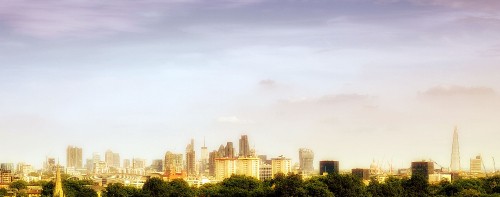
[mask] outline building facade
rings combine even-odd
[[[319,171],[320,175],[333,174],[339,174],[339,161],[325,160],[319,162]]]
[[[73,168],[78,169],[83,167],[82,162],[82,149],[78,147],[74,146],[68,146],[67,149],[67,163],[66,163],[68,168]]]
[[[257,179],[259,179],[260,175],[259,173],[260,167],[260,163],[259,158],[252,157],[254,158],[246,157],[241,157],[237,159],[237,163],[236,174],[241,175],[243,175],[256,178]]]
[[[283,157],[284,156],[279,156],[279,157],[271,159],[272,174],[272,178],[274,178],[276,174],[281,173],[285,174],[286,175],[292,171],[291,159]]]

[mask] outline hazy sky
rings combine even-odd
[[[28,162],[40,168],[45,156],[55,157],[66,163],[65,150],[68,145],[82,146],[85,160],[95,151],[103,154],[108,149],[119,152],[122,158],[142,157],[149,160],[163,157],[166,150],[183,153],[190,139],[194,137],[198,153],[204,137],[210,151],[231,140],[237,145],[240,134],[249,134],[250,145],[259,153],[274,157],[284,155],[297,161],[299,147],[311,148],[315,153],[315,163],[324,159],[340,160],[341,168],[368,167],[373,159],[386,167],[392,162],[395,168],[408,167],[412,160],[432,159],[444,166],[449,166],[453,128],[458,125],[462,168],[468,168],[470,158],[481,152],[487,168],[493,168],[492,156],[500,159],[500,1],[496,0],[189,0],[84,0],[55,1],[0,0],[0,162]]]

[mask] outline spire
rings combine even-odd
[[[56,179],[54,188],[53,197],[65,197],[63,192],[62,185],[60,170],[59,162],[56,168]]]
[[[460,170],[460,158],[459,145],[457,127],[455,127],[453,135],[452,151],[451,156],[451,161],[450,168],[451,172],[459,172]]]

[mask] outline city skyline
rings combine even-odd
[[[392,162],[395,167],[407,167],[412,160],[431,159],[444,166],[450,166],[453,128],[457,125],[460,138],[460,167],[467,168],[472,158],[481,153],[487,169],[492,169],[492,157],[500,157],[500,145],[496,139],[500,130],[500,41],[499,2],[494,0],[366,0],[356,1],[334,0],[288,1],[266,0],[217,0],[209,2],[199,0],[135,1],[78,1],[60,2],[49,0],[30,2],[22,0],[3,2],[0,6],[0,133],[2,140],[0,162],[25,162],[40,168],[47,155],[65,162],[66,148],[71,145],[83,148],[82,163],[98,151],[103,161],[106,149],[118,153],[121,159],[143,158],[149,160],[164,158],[166,151],[184,154],[189,140],[195,138],[194,149],[198,157],[204,138],[209,152],[228,142],[233,142],[233,148],[238,148],[241,135],[249,135],[249,148],[273,158],[283,155],[295,162],[299,161],[297,150],[304,147],[314,151],[314,160],[341,160],[341,167],[351,168],[367,166],[374,160],[384,163]],[[237,157],[239,149],[232,152]]]

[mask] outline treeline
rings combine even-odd
[[[102,193],[102,197],[190,197],[195,196],[199,197],[240,196],[246,197],[259,196],[266,196],[273,197],[277,196],[296,197],[308,196],[331,197],[415,197],[438,196],[454,196],[458,197],[481,196],[496,196],[500,197],[500,176],[477,179],[463,179],[457,180],[452,183],[446,182],[442,182],[438,184],[428,184],[427,180],[423,177],[415,176],[411,178],[405,178],[401,179],[392,177],[388,178],[384,183],[379,183],[375,181],[371,181],[369,185],[363,184],[361,180],[351,175],[340,175],[336,174],[314,177],[304,181],[299,175],[293,174],[286,175],[280,174],[273,179],[264,181],[260,181],[254,178],[240,175],[235,175],[220,182],[215,184],[207,183],[198,188],[190,187],[183,179],[176,179],[172,181],[166,182],[158,178],[151,178],[144,185],[142,189],[138,189],[133,187],[117,183],[108,185]],[[87,197],[85,196],[93,197],[98,195],[94,191],[87,187],[81,187],[75,185],[78,181],[64,181],[64,188],[67,197]],[[49,183],[44,186],[43,196],[50,196],[52,191]],[[89,183],[79,181],[82,185]]]

